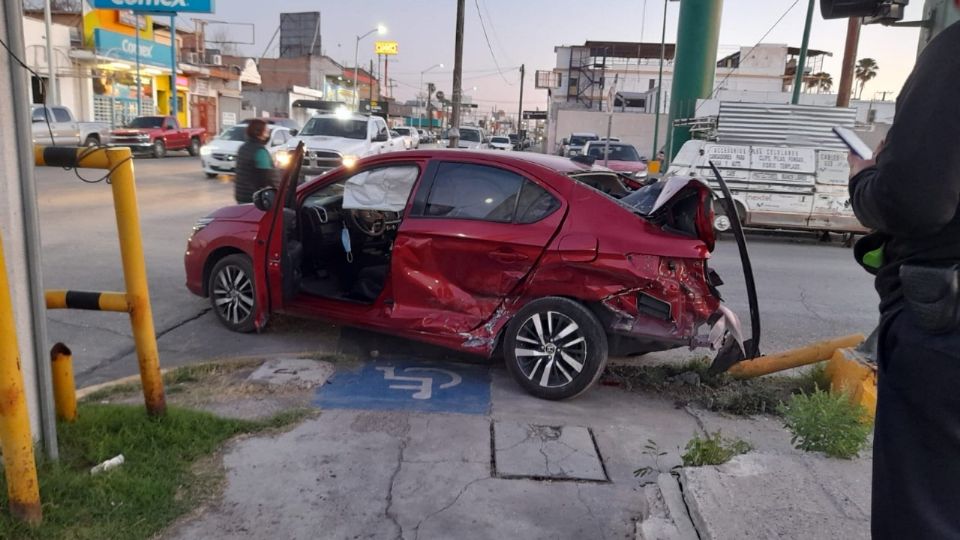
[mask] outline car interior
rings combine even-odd
[[[324,186],[309,194],[299,208],[296,221],[299,225],[298,244],[302,247],[299,261],[290,261],[299,271],[299,292],[308,295],[369,304],[374,302],[384,287],[389,268],[391,252],[407,201],[420,172],[416,165],[393,165],[362,171],[344,180]]]

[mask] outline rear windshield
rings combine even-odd
[[[640,161],[640,157],[634,147],[629,145],[614,144],[610,144],[607,159],[617,161]],[[598,159],[604,159],[604,152],[606,145],[602,143],[590,144],[588,155]]]
[[[494,137],[490,140],[495,143],[509,143],[510,141],[508,138],[504,137]]]
[[[367,120],[340,119],[333,117],[314,117],[309,120],[300,133],[303,136],[317,136],[322,135],[334,137],[339,137],[363,140],[367,138]]]
[[[402,135],[411,135],[411,132],[409,128],[395,128],[396,132],[400,133]]]
[[[586,144],[586,142],[599,139],[599,137],[594,135],[593,136],[589,135],[584,136],[583,134],[579,136],[571,136],[570,140],[570,144],[580,146]]]
[[[225,129],[222,131],[218,138],[222,140],[235,141],[246,141],[246,130],[245,126],[234,126]]]
[[[461,129],[460,135],[460,139],[464,141],[475,142],[481,142],[480,137],[480,132],[476,130],[465,129]]]

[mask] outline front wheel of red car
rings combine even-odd
[[[542,399],[558,400],[572,398],[586,391],[601,375],[606,364],[608,348],[606,334],[601,324],[594,314],[581,304],[569,299],[557,297],[548,297],[531,302],[519,311],[506,327],[503,345],[504,355],[507,367],[514,379],[528,392]]]
[[[210,274],[208,285],[209,297],[214,311],[219,319],[228,329],[238,332],[247,333],[255,330],[256,297],[253,269],[249,256],[238,254],[234,254],[222,258],[214,267]]]

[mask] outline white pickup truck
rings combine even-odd
[[[78,122],[70,109],[66,107],[54,105],[52,106],[34,105],[31,112],[32,124],[32,136],[34,144],[61,146],[96,146],[108,143],[110,125],[105,122]]]
[[[317,114],[308,121],[300,132],[287,143],[286,150],[291,153],[302,140],[305,145],[305,152],[301,169],[301,178],[319,175],[342,164],[349,166],[359,158],[391,151],[395,147],[385,120],[379,116],[338,112]],[[288,158],[278,154],[277,160],[281,165]]]

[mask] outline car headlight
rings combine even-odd
[[[353,167],[357,164],[358,157],[354,155],[345,155],[342,159],[342,163],[344,167],[349,168]]]
[[[205,228],[215,220],[211,217],[202,217],[204,218],[199,218],[193,226],[192,231],[192,235],[197,233]]]
[[[275,154],[274,159],[276,166],[280,168],[286,168],[290,163],[292,159],[292,151],[281,150]]]
[[[568,151],[568,155],[572,157],[572,156],[576,156],[579,155],[580,151],[576,149],[569,149]]]
[[[203,156],[208,156],[212,153],[212,149],[208,146],[202,146],[200,149],[200,155]]]

